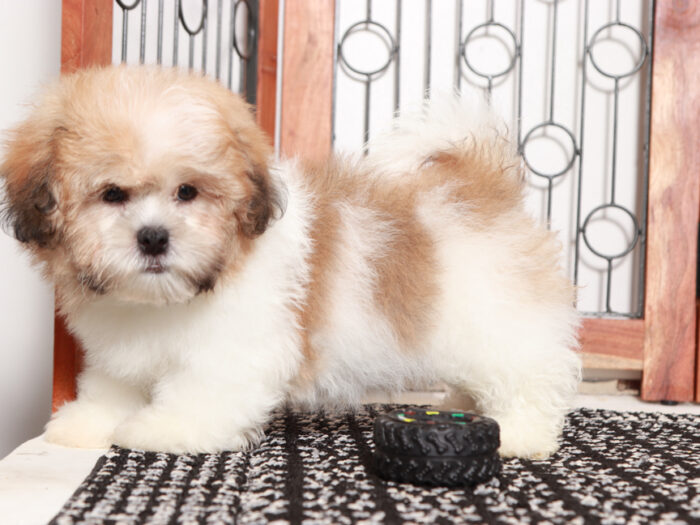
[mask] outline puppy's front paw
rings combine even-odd
[[[153,408],[145,408],[119,425],[114,434],[114,443],[124,448],[173,453],[213,453],[225,450],[236,451],[248,449],[258,441],[259,432],[240,432],[225,430],[231,426],[220,422],[206,423],[191,420],[187,415]]]
[[[121,420],[111,413],[107,407],[103,407],[97,404],[78,400],[63,405],[52,417],[46,427],[44,436],[47,441],[64,446],[82,448],[109,448],[113,431]]]

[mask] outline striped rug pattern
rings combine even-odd
[[[369,405],[353,414],[303,414],[282,411],[273,419],[260,446],[249,452],[184,455],[145,452],[112,447],[51,523],[60,524],[159,524],[176,523],[241,524],[286,523],[322,524],[367,523],[551,523],[700,523],[700,416],[676,414],[629,413],[584,409],[569,414],[560,451],[546,461],[506,460],[498,477],[469,489],[429,488],[383,481],[373,470],[372,424],[378,414],[400,407]]]

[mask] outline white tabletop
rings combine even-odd
[[[91,471],[97,460],[106,451],[101,449],[74,449],[48,443],[40,436],[23,443],[0,462],[0,524],[24,525],[45,524],[54,517],[80,484]]]

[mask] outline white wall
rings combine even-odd
[[[53,293],[51,287],[42,281],[38,271],[32,267],[15,240],[3,231],[0,235],[0,457],[4,456],[23,441],[42,432],[43,426],[50,414],[52,377],[53,315]],[[6,130],[25,115],[32,95],[42,83],[57,76],[60,68],[60,44],[61,2],[44,0],[0,0],[0,134]]]

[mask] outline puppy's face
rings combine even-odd
[[[266,168],[269,151],[265,137],[255,124],[247,106],[239,98],[209,80],[169,70],[118,67],[84,72],[66,77],[52,87],[29,119],[14,131],[1,171],[6,179],[8,202],[7,215],[16,235],[46,267],[64,302],[105,293],[126,301],[157,304],[183,302],[214,287],[221,276],[239,264],[253,239],[263,232],[278,206],[277,195]]]

